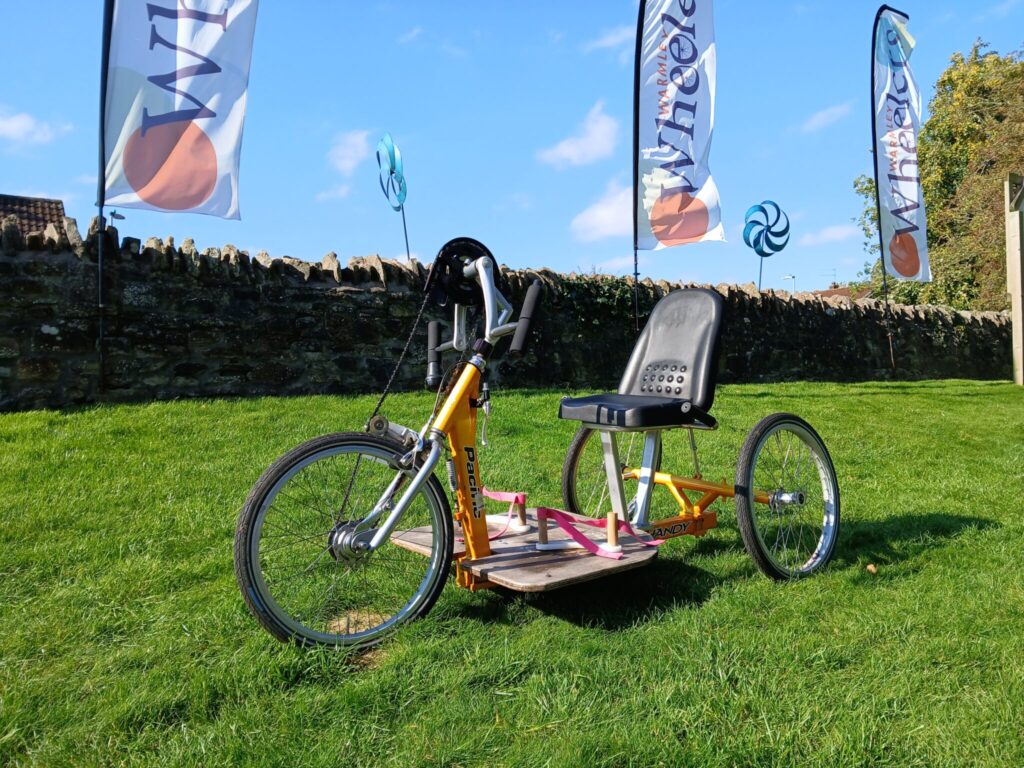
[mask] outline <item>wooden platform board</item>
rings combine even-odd
[[[650,563],[657,557],[658,548],[643,546],[630,536],[620,535],[620,544],[623,548],[623,559],[615,560],[597,556],[580,549],[561,551],[539,551],[534,547],[537,542],[536,509],[527,509],[527,519],[533,530],[522,534],[509,533],[491,542],[492,555],[475,561],[462,560],[462,567],[468,569],[475,577],[488,580],[515,591],[526,592],[543,592],[631,570]],[[394,532],[391,538],[393,543],[403,548],[426,556],[430,554],[431,534],[429,527]],[[581,525],[579,531],[598,544],[606,539],[604,529]],[[570,538],[553,522],[549,522],[548,531],[549,542],[561,541]],[[457,539],[454,552],[460,556],[465,550],[463,542]],[[489,525],[492,534],[499,532],[504,525]],[[651,537],[641,533],[643,539],[650,541]]]

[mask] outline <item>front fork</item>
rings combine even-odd
[[[432,474],[440,459],[442,449],[436,439],[428,439],[429,453],[397,503],[393,507],[384,522],[373,531],[373,535],[366,548],[371,552],[376,550],[389,538],[400,519],[411,505],[416,495]],[[387,510],[393,496],[406,476],[400,472],[392,482],[368,517],[363,520],[359,527],[373,524]]]
[[[399,425],[391,425],[388,431],[396,430],[406,437],[415,436],[415,448],[402,460],[410,462],[425,448],[429,448],[429,453],[398,502],[392,508],[391,501],[406,476],[400,473],[381,497],[370,514],[360,522],[357,547],[365,551],[373,551],[386,541],[416,494],[434,471],[447,444],[456,468],[456,519],[463,529],[467,559],[477,559],[491,555],[479,470],[479,459],[476,447],[476,409],[479,405],[481,372],[486,362],[477,354],[463,368],[437,416],[418,435]],[[366,529],[386,514],[386,518],[379,528]]]

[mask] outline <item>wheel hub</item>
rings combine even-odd
[[[366,556],[368,552],[364,538],[357,530],[357,523],[352,521],[337,523],[328,535],[328,549],[332,557],[336,560],[352,561]]]
[[[785,511],[789,506],[794,506],[798,509],[803,508],[806,502],[806,494],[802,491],[787,492],[780,490],[771,494],[771,508],[780,512]]]

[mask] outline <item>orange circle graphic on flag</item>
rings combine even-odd
[[[193,122],[179,121],[150,127],[143,136],[141,127],[130,136],[124,152],[123,165],[127,181],[145,202],[157,207],[169,210],[185,210],[199,206],[212,194],[217,180],[217,155],[209,137]]]
[[[707,233],[709,222],[709,213],[705,203],[685,192],[663,190],[662,194],[656,202],[650,216],[652,231],[661,243],[667,246],[673,246],[698,241]]]
[[[890,249],[892,265],[895,271],[900,275],[907,278],[914,277],[920,272],[921,264],[917,243],[910,233],[904,233],[895,236],[890,243]]]

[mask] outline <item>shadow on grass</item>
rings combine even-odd
[[[503,623],[510,620],[510,606],[518,599],[525,599],[534,608],[581,626],[591,626],[612,631],[630,628],[653,620],[678,607],[698,607],[708,600],[720,584],[757,573],[754,564],[725,576],[695,567],[676,557],[663,557],[640,569],[550,592],[521,596],[513,591],[501,590],[510,600],[461,607],[463,616],[475,621]],[[930,549],[940,547],[970,530],[981,531],[1000,527],[999,523],[986,519],[942,513],[929,513],[921,515],[902,515],[879,521],[844,521],[838,549],[830,567],[834,569],[849,568],[863,559],[883,566],[912,559]],[[706,555],[744,552],[738,537],[716,537],[712,534],[698,542],[692,553]]]
[[[901,515],[875,521],[843,521],[840,541],[833,562],[833,567],[844,567],[865,559],[877,564],[888,564],[912,558],[927,550],[940,546],[970,530],[982,531],[1000,527],[999,523],[988,519],[936,512],[919,515]]]
[[[520,593],[500,588],[496,593],[505,596],[506,600],[491,600],[483,604],[463,605],[459,610],[464,618],[485,623],[511,623],[517,601],[525,600],[531,607],[577,625],[612,630],[626,629],[647,622],[680,605],[695,606],[704,603],[724,579],[709,572],[693,567],[678,559],[659,558],[642,568],[549,592],[537,593]]]

